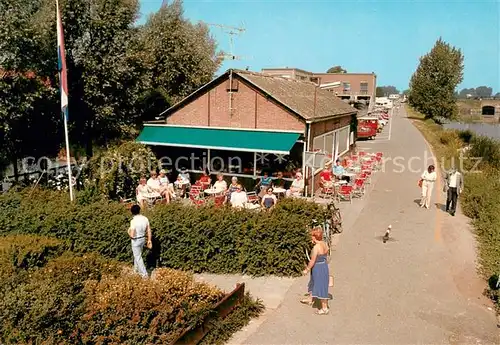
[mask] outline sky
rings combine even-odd
[[[248,68],[252,71],[259,71],[263,68],[284,67],[295,67],[314,72],[324,72],[333,65],[340,65],[352,73],[376,72],[378,85],[394,85],[401,91],[407,89],[410,77],[418,66],[419,58],[427,53],[439,37],[462,50],[464,57],[464,79],[458,89],[482,86],[492,87],[495,93],[500,92],[500,0],[438,1],[390,1],[322,0],[280,1],[274,0],[218,1],[200,0],[194,1],[184,0],[185,16],[193,22],[202,21],[208,23],[244,28],[245,32],[234,36],[233,55],[241,56],[241,60],[226,61],[221,67],[220,73],[229,68]],[[211,33],[217,41],[220,49],[230,52],[230,35],[219,27],[210,26]],[[160,9],[162,0],[141,0],[141,22],[151,13]]]

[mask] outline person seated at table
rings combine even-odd
[[[333,186],[332,175],[332,173],[326,164],[324,167],[324,168],[320,174],[320,186],[323,188],[328,188]]]
[[[248,198],[246,193],[247,192],[243,191],[242,187],[239,183],[236,188],[236,191],[232,192],[231,195],[230,200],[232,207],[237,208],[244,208],[247,202],[248,202]]]
[[[226,192],[226,202],[230,202],[231,196],[233,192],[235,192],[239,184],[238,181],[237,177],[233,176],[231,180],[231,183],[228,188]]]
[[[163,169],[161,169],[159,174],[158,179],[160,183],[160,187],[161,189],[160,194],[164,193],[165,195],[166,202],[169,203],[171,199],[176,197],[176,196],[173,184],[170,183],[168,178],[166,175],[166,171]]]
[[[295,178],[292,183],[290,188],[286,192],[286,196],[289,197],[293,196],[297,197],[302,195],[304,190],[304,182],[303,177],[301,172],[297,172]]]
[[[168,186],[166,189],[165,187],[161,185],[160,180],[157,175],[156,171],[152,170],[150,174],[150,178],[147,180],[147,184],[153,191],[157,193],[162,197],[168,202],[170,201],[170,196],[168,190]]]
[[[224,192],[226,191],[228,187],[226,181],[224,180],[224,176],[222,173],[218,173],[217,176],[217,181],[213,184],[214,189]]]
[[[335,164],[333,168],[333,174],[336,178],[337,180],[341,180],[343,176],[345,173],[345,169],[341,164],[340,159],[337,159]]]
[[[161,195],[160,194],[152,189],[147,183],[146,177],[145,176],[141,176],[138,187],[136,189],[136,197],[137,201],[141,207],[142,208],[146,207],[146,202],[150,199],[159,197]]]
[[[261,206],[265,209],[269,210],[273,208],[276,204],[277,203],[277,199],[276,195],[273,194],[273,189],[272,187],[268,187],[266,191],[266,194],[262,197]]]
[[[281,188],[285,189],[286,183],[286,182],[283,177],[283,174],[280,170],[279,172],[278,170],[276,179],[273,180],[272,185],[275,188]]]
[[[184,167],[182,168],[181,169],[181,170],[179,174],[180,175],[182,176],[183,180],[187,181],[188,185],[189,184],[191,183],[190,179],[190,175],[187,171],[185,167]]]
[[[190,185],[189,180],[188,181],[185,177],[185,174],[180,173],[180,175],[179,173],[175,182],[174,180],[174,185],[177,190],[180,191],[180,195],[181,197],[185,196],[187,190]]]
[[[258,194],[261,199],[266,193],[267,188],[271,186],[272,182],[272,178],[269,175],[267,171],[266,171],[260,179],[255,188],[259,192]]]
[[[211,179],[207,170],[204,170],[202,175],[199,180],[198,180],[202,187],[202,189],[208,189],[211,183]]]

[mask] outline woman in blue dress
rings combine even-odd
[[[327,261],[328,251],[328,245],[323,240],[323,232],[321,228],[317,228],[311,231],[311,238],[314,245],[309,263],[303,273],[304,274],[311,272],[308,288],[309,297],[301,301],[301,303],[312,305],[314,298],[321,300],[321,308],[316,313],[320,315],[325,315],[329,313],[328,303],[329,295],[328,291],[329,281],[329,270]]]

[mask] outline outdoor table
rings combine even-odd
[[[357,166],[355,167],[350,167],[349,170],[351,170],[355,172],[359,172],[361,171],[361,167]]]
[[[273,188],[273,193],[276,194],[277,194],[278,198],[286,193],[286,189],[278,187],[274,187],[276,188]]]
[[[344,173],[343,176],[346,176],[351,178],[356,176],[356,174],[354,173]]]
[[[372,159],[374,157],[368,157],[366,156],[362,158],[363,160],[367,161]]]
[[[334,183],[335,186],[338,186],[347,184],[348,182],[344,180],[340,180],[340,181]]]
[[[210,196],[215,196],[217,194],[222,194],[223,192],[223,190],[222,189],[212,188],[208,188],[210,189],[206,189],[205,188],[204,193]]]

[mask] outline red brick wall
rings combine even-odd
[[[227,91],[228,81],[224,80],[223,82],[212,89],[173,113],[167,119],[167,124],[201,126],[269,129],[294,130],[305,131],[305,123],[294,115],[272,101],[267,99],[254,89],[239,80],[238,85],[238,91],[233,92],[232,109],[232,115],[229,111],[229,95]]]

